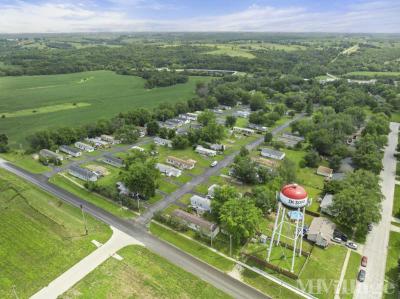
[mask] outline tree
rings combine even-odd
[[[235,188],[229,185],[225,185],[221,187],[217,187],[214,191],[214,197],[212,201],[211,202],[212,214],[216,216],[218,219],[219,215],[220,209],[227,200],[234,198],[240,198],[240,195]]]
[[[308,167],[314,168],[318,166],[321,161],[321,159],[319,155],[316,151],[312,150],[310,151],[308,151],[304,157],[304,165]]]
[[[287,110],[287,108],[284,104],[280,103],[280,104],[275,105],[273,109],[273,113],[274,112],[278,113],[281,117],[284,115]]]
[[[259,92],[255,92],[252,96],[250,100],[250,109],[253,111],[259,110],[264,108],[265,104],[265,96],[263,93]]]
[[[382,196],[378,177],[371,172],[363,170],[358,170],[353,173],[348,173],[344,180],[339,183],[340,185],[333,199],[332,211],[337,214],[336,221],[349,231],[353,232],[358,239],[364,239],[368,231],[368,224],[379,222],[381,217],[381,204]]]
[[[150,136],[154,136],[158,134],[160,128],[158,123],[155,121],[151,121],[147,123],[147,134]]]
[[[189,142],[187,138],[183,136],[179,135],[176,135],[172,140],[172,145],[174,149],[184,149],[189,146]]]
[[[5,134],[0,134],[0,153],[5,153],[9,151],[8,140],[8,136]]]
[[[266,132],[264,138],[264,142],[269,143],[272,141],[273,137],[272,133],[270,132]]]
[[[155,191],[157,187],[157,180],[159,176],[159,172],[154,166],[154,161],[148,161],[144,162],[140,161],[134,161],[129,167],[127,171],[122,174],[122,180],[125,185],[129,190],[131,192],[145,199],[149,199],[151,197],[155,195]]]
[[[229,128],[232,128],[236,123],[237,118],[236,117],[232,115],[228,115],[226,118],[225,122],[225,126]]]
[[[121,140],[122,143],[133,143],[138,140],[139,136],[139,133],[135,126],[131,125],[125,125],[120,128],[116,130],[115,135],[116,138],[120,140]]]
[[[224,134],[224,126],[220,125],[215,122],[210,122],[204,127],[200,129],[199,134],[200,139],[206,142],[209,142],[214,143],[219,141],[223,138]]]
[[[332,156],[329,160],[329,167],[333,169],[335,171],[336,171],[340,168],[342,159],[340,156],[336,155]]]
[[[228,233],[232,235],[233,240],[238,244],[242,243],[247,239],[253,236],[257,230],[261,222],[262,217],[262,213],[260,209],[256,207],[253,201],[247,198],[238,199],[236,198],[232,198],[225,202],[221,208],[219,217],[221,225]]]
[[[264,214],[268,213],[276,208],[277,202],[276,198],[276,194],[274,190],[268,187],[262,186],[256,186],[252,191],[252,197],[255,203],[256,207],[257,207],[262,210]]]
[[[257,164],[250,159],[250,157],[246,156],[241,156],[239,155],[235,157],[235,162],[232,167],[233,173],[234,176],[244,183],[250,184],[254,184],[260,181],[258,179],[257,168]]]
[[[283,184],[291,183],[295,182],[297,177],[296,174],[296,164],[291,160],[287,158],[285,158],[282,162],[278,168],[278,175],[279,175],[281,179]]]
[[[203,112],[197,117],[199,118],[196,120],[204,126],[206,126],[210,123],[215,122],[216,118],[215,114],[211,111],[208,110]]]

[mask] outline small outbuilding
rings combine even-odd
[[[327,178],[332,178],[333,170],[333,169],[323,166],[319,166],[317,169],[316,173],[319,175],[323,176]]]

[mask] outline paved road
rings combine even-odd
[[[82,279],[97,267],[121,249],[129,245],[144,245],[140,242],[139,242],[130,236],[113,227],[112,226],[113,234],[107,242],[94,251],[58,277],[45,287],[31,297],[31,299],[55,299],[71,288]]]
[[[212,176],[219,172],[221,169],[226,167],[233,162],[234,158],[238,153],[240,151],[237,151],[227,156],[222,160],[214,167],[210,168],[204,173],[201,175],[197,176],[189,182],[185,184],[162,200],[153,205],[146,210],[141,216],[136,219],[136,222],[142,225],[149,223],[155,213],[159,211],[163,210],[168,206],[179,199],[184,195],[188,193],[191,193],[196,186],[205,182]],[[304,117],[304,114],[300,114],[284,124],[275,128],[270,132],[275,135],[280,132],[289,127],[291,123],[299,119]],[[262,137],[245,146],[250,150],[257,147],[264,142],[264,137]]]
[[[13,165],[4,160],[0,159],[0,166],[59,198],[68,203],[76,207],[82,207],[85,212],[113,227],[131,236],[155,253],[165,258],[174,264],[191,273],[223,291],[234,298],[269,298],[257,290],[233,278],[203,262],[149,234],[145,228],[127,220],[121,219],[66,191],[48,182],[45,176],[32,174]]]
[[[389,141],[384,153],[383,164],[384,168],[380,175],[381,179],[381,187],[384,198],[382,205],[382,219],[380,223],[373,228],[372,232],[368,235],[367,240],[362,252],[363,255],[368,256],[368,263],[366,279],[364,283],[357,282],[354,299],[372,299],[381,298],[383,291],[385,270],[388,244],[389,240],[389,234],[391,227],[393,201],[395,182],[396,162],[395,153],[398,140],[399,123],[391,123],[390,126],[391,131],[388,139]]]

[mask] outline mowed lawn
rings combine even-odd
[[[398,265],[398,261],[400,257],[400,233],[391,231],[390,234],[388,253],[386,263],[386,269],[385,278],[387,282],[390,282],[386,285],[386,289],[383,295],[383,299],[398,299],[400,294],[400,290],[399,286],[397,282],[399,273]]]
[[[95,240],[103,243],[107,241],[111,235],[111,229],[86,214],[88,235],[85,235],[84,223],[80,210],[68,205],[45,192],[5,171],[0,169],[0,216],[2,227],[0,234],[0,298],[15,298],[13,291],[14,287],[19,298],[27,298],[34,294],[91,252],[96,248],[90,241]]]
[[[163,258],[140,246],[128,246],[118,252],[124,259],[121,261],[111,258],[97,268],[67,292],[60,297],[65,299],[76,298],[94,298],[98,299],[105,298],[109,299],[114,298],[208,298],[216,299],[219,298],[231,298],[219,290],[187,272],[170,263]]]
[[[393,206],[392,215],[395,217],[400,218],[400,186],[396,185],[395,188],[393,202]]]
[[[87,123],[103,118],[111,118],[120,112],[124,112],[138,107],[154,107],[161,103],[172,103],[189,99],[194,96],[195,84],[199,81],[206,81],[211,79],[206,77],[191,77],[188,83],[167,87],[148,90],[144,88],[145,80],[139,77],[118,75],[110,71],[94,71],[70,74],[38,76],[6,77],[0,78],[0,115],[4,114],[6,118],[0,118],[0,133],[8,133],[12,145],[26,144],[25,137],[38,130],[62,126],[75,125]],[[67,108],[74,103],[78,103],[78,107],[71,109],[61,109],[64,104]],[[79,103],[86,103],[80,106]],[[8,118],[7,115],[14,115]]]

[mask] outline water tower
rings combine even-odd
[[[273,230],[272,235],[267,253],[267,260],[269,263],[274,244],[274,242],[277,247],[280,243],[281,235],[293,242],[293,251],[291,267],[291,271],[293,273],[296,254],[301,255],[302,251],[303,233],[305,209],[309,202],[307,193],[303,187],[297,184],[288,184],[282,188],[279,194],[277,194],[278,206]],[[295,231],[290,235],[282,235],[282,229],[286,225],[289,232],[295,225]],[[295,224],[290,221],[285,213],[289,213],[295,217],[293,217]]]

